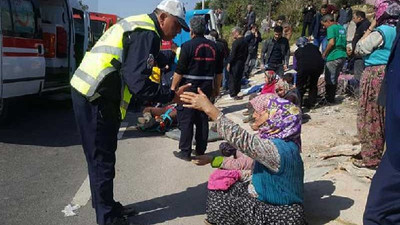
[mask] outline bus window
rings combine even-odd
[[[13,28],[12,30],[12,25],[10,5],[8,0],[0,0],[1,14],[1,30],[4,35],[11,35]]]
[[[33,38],[35,35],[36,26],[35,21],[35,15],[33,6],[31,1],[29,0],[12,0],[11,2],[11,6],[13,14],[13,18],[14,30],[17,36],[25,37],[29,38]]]

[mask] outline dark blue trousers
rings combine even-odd
[[[375,175],[371,184],[370,190],[366,207],[363,220],[364,225],[391,225],[400,224],[400,171],[396,170],[392,165],[389,159],[389,155],[385,153]]]
[[[377,171],[372,181],[364,216],[364,225],[389,225],[400,224],[400,106],[399,102],[400,94],[400,65],[398,62],[400,58],[400,33],[398,33],[386,68],[385,78],[382,89],[386,91],[381,93],[386,97],[386,105],[385,132],[387,148]]]
[[[82,144],[88,167],[88,171],[92,198],[92,205],[96,212],[97,223],[100,225],[105,225],[113,222],[113,220],[121,215],[122,205],[114,201],[113,194],[113,180],[115,176],[115,168],[116,158],[115,154],[117,147],[117,136],[120,125],[120,121],[119,102],[106,101],[100,98],[90,103],[86,98],[74,90],[71,90],[72,98],[75,116],[81,137]]]
[[[189,157],[192,151],[192,144],[194,128],[194,125],[196,125],[196,132],[195,136],[196,144],[196,153],[201,155],[205,153],[207,147],[208,141],[208,131],[209,133],[208,116],[203,112],[198,110],[187,108],[182,107],[180,104],[177,108],[177,116],[179,129],[181,130],[181,134],[179,144],[179,149],[185,152]]]

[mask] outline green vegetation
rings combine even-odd
[[[202,9],[202,2],[200,1],[201,2],[197,2],[194,9],[196,10],[201,9]],[[206,9],[210,8],[210,4],[211,0],[205,0],[205,9]]]
[[[243,26],[245,22],[244,20],[247,9],[246,10],[248,4],[252,4],[256,13],[257,17],[256,23],[260,26],[263,19],[270,14],[272,19],[276,20],[278,16],[285,15],[287,20],[293,29],[293,34],[289,44],[294,44],[301,34],[302,26],[302,9],[307,4],[308,0],[229,0],[207,0],[206,5],[213,9],[222,8],[225,12],[225,25],[222,32],[225,39],[227,39],[228,43],[232,43],[231,37],[231,29],[235,26]],[[362,4],[366,1],[360,0],[330,0],[331,4],[335,4],[339,9],[345,1],[352,5],[353,10],[358,9],[364,11],[368,14],[373,10],[373,6]],[[274,33],[270,31],[269,33],[264,33],[262,37],[264,40],[272,37]],[[314,3],[318,9],[322,3],[322,1],[314,0]],[[201,1],[197,4],[201,7]]]

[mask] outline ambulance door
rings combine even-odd
[[[63,89],[69,87],[70,73],[70,56],[74,54],[70,51],[72,39],[71,32],[72,19],[70,17],[69,9],[67,3],[63,0],[39,0],[41,4],[42,16],[42,23],[45,51],[46,69],[45,90],[50,91]]]
[[[85,11],[80,10],[75,8],[73,8],[74,28],[75,40],[74,49],[75,55],[76,69],[80,64],[88,47],[88,44],[89,40],[88,33],[89,29],[88,28],[88,22],[86,18]]]
[[[38,6],[34,0],[0,0],[1,6],[1,18],[2,32],[1,43],[2,53],[1,51],[2,98],[7,98],[39,93],[43,86],[45,71],[45,67],[44,50],[42,36],[40,28],[40,12]]]

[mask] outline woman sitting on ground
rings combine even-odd
[[[287,75],[285,78],[279,79],[274,82],[273,87],[273,92],[268,92],[263,94],[269,94],[273,93],[277,95],[281,98],[285,99],[298,106],[300,106],[300,101],[298,93],[296,88],[292,85],[292,87],[285,79],[289,77]],[[259,95],[255,95],[249,97],[250,102],[249,102],[247,106],[247,110],[243,112],[243,115],[246,116],[243,120],[244,123],[247,123],[255,121],[254,120],[253,114],[254,110],[251,103],[251,100],[258,96]]]
[[[204,93],[199,89],[199,94],[186,92],[181,96],[181,100],[186,103],[185,107],[192,108],[203,111],[213,120],[217,122],[217,130],[220,135],[238,150],[255,160],[251,182],[236,182],[226,191],[209,191],[207,203],[207,223],[212,224],[230,225],[243,224],[306,224],[303,208],[303,183],[304,171],[303,164],[300,154],[300,144],[301,116],[299,108],[287,100],[280,98],[275,95],[262,95],[252,100],[255,118],[263,118],[265,122],[259,129],[257,134],[251,134],[227,118],[209,101]]]

